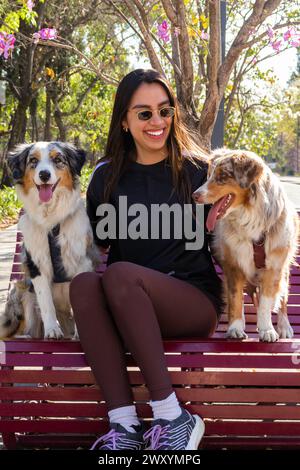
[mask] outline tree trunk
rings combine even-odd
[[[44,140],[46,141],[50,141],[52,140],[51,131],[51,96],[47,86],[46,89],[46,114],[45,119],[44,136]]]
[[[18,105],[13,118],[12,127],[8,144],[7,151],[10,151],[15,145],[19,143],[23,143],[25,139],[27,119],[27,112],[28,104],[21,100]],[[12,186],[12,179],[9,174],[8,168],[6,162],[4,161],[2,177],[0,187],[7,186]]]
[[[30,105],[31,124],[32,124],[31,138],[32,142],[40,140],[39,139],[38,133],[37,116],[37,99],[38,98],[34,97],[31,102]]]
[[[54,118],[59,130],[59,135],[58,140],[62,141],[66,141],[67,139],[67,133],[66,128],[63,122],[62,114],[58,106],[57,106],[54,112]]]

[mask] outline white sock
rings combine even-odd
[[[180,416],[182,412],[182,410],[180,406],[175,392],[171,393],[166,399],[155,401],[149,401],[152,408],[154,420],[159,419],[173,420]]]
[[[110,423],[118,423],[122,425],[127,431],[132,432],[136,432],[136,430],[131,426],[133,425],[137,425],[141,424],[137,416],[136,409],[135,405],[129,405],[131,406],[126,406],[113,409],[109,411],[108,412],[109,419]]]

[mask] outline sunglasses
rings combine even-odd
[[[170,106],[166,106],[168,107],[164,107],[157,110],[160,117],[163,118],[170,118],[174,116],[175,112],[175,108]],[[139,120],[144,121],[150,120],[151,119],[153,115],[153,111],[151,110],[144,110],[136,113]]]

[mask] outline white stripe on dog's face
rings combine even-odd
[[[60,150],[54,145],[49,146],[49,143],[45,142],[41,142],[33,146],[28,156],[27,163],[27,168],[34,169],[33,179],[36,185],[47,184],[51,184],[53,185],[57,182],[58,178],[54,164],[59,162],[61,160],[60,155]]]
[[[54,142],[38,142],[32,146],[28,155],[26,163],[25,174],[23,180],[23,185],[24,193],[27,194],[33,187],[38,193],[40,203],[49,203],[51,200],[54,193],[58,188],[63,187],[71,191],[73,190],[73,180],[67,158],[64,152],[60,146]]]

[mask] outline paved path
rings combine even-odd
[[[16,237],[17,225],[14,225],[4,230],[0,231],[0,316],[3,311],[5,305],[10,275],[13,259],[15,248],[15,243]]]
[[[281,177],[280,179],[283,183],[285,189],[288,196],[295,205],[298,210],[300,210],[300,177],[290,177],[286,176],[288,177]]]

